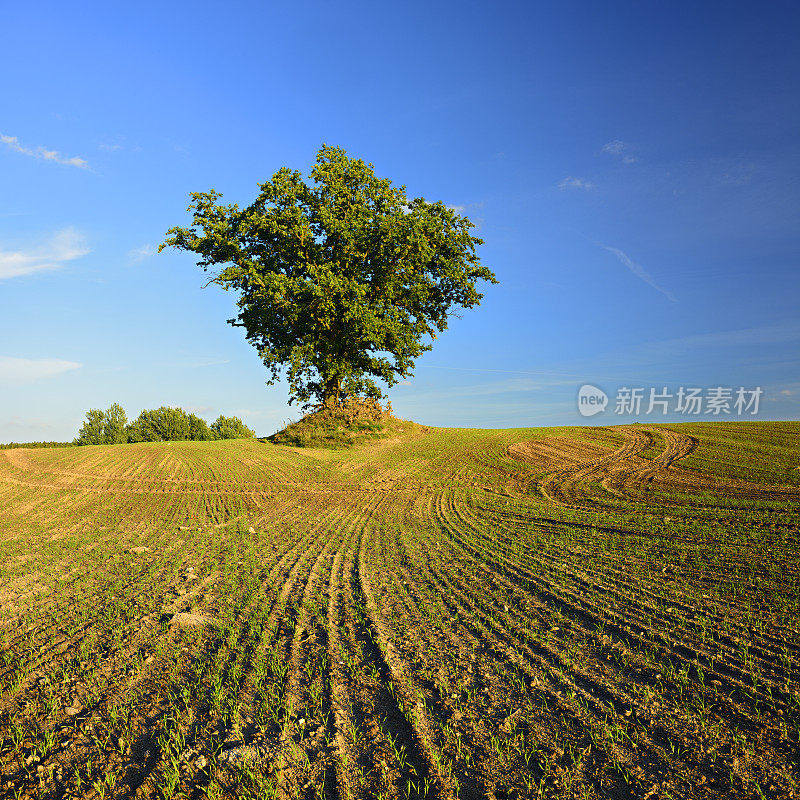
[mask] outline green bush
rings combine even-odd
[[[127,428],[128,442],[184,441],[190,438],[190,423],[189,414],[182,409],[163,406],[154,410],[143,410],[137,419],[132,422]]]
[[[255,432],[249,428],[237,417],[228,417],[220,416],[210,426],[216,439],[222,439],[255,438]]]
[[[128,424],[125,412],[119,404],[114,404],[106,411],[90,409],[74,443],[78,445],[174,441],[207,441],[219,439],[253,438],[256,434],[237,417],[220,417],[210,425],[200,417],[183,409],[163,406],[153,410],[143,410],[137,418]]]
[[[375,399],[354,397],[348,399],[335,408],[318,407],[316,411],[289,425],[285,429],[270,436],[267,440],[275,444],[282,444],[297,447],[304,447],[338,449],[350,447],[359,442],[386,437],[390,431],[398,431],[402,426],[402,422],[392,417],[392,410],[390,402],[384,407]]]
[[[206,441],[216,439],[214,433],[209,426],[207,422],[194,414],[190,413],[188,416],[189,424],[189,434],[187,439],[197,441]]]

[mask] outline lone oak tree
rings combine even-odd
[[[351,396],[382,397],[373,377],[392,385],[410,374],[416,358],[432,346],[426,340],[445,330],[452,307],[470,308],[483,298],[474,286],[479,279],[496,283],[494,273],[481,265],[474,248],[483,241],[469,234],[473,224],[442,203],[407,198],[405,189],[375,176],[373,165],[348,157],[343,149],[322,145],[310,174],[313,184],[306,183],[298,171],[282,167],[261,189],[251,206],[221,205],[219,192],[191,193],[192,226],[171,228],[159,250],[169,246],[199,254],[198,264],[206,271],[221,265],[209,282],[239,293],[239,316],[227,322],[245,328],[247,340],[256,347],[274,382],[286,366],[291,401],[334,407]]]

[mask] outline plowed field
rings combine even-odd
[[[156,444],[0,451],[0,797],[271,798],[788,798],[800,796],[800,423],[699,423],[690,425],[501,430],[422,429],[400,441],[375,442],[347,451],[302,450],[252,441]]]

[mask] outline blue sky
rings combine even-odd
[[[227,202],[249,203],[262,182],[284,165],[308,172],[322,143],[341,146],[414,195],[458,207],[478,225],[482,259],[499,277],[478,308],[464,313],[418,363],[414,378],[389,392],[397,415],[434,425],[497,427],[580,423],[576,401],[579,386],[590,382],[611,397],[607,411],[586,421],[607,424],[632,420],[611,411],[620,387],[762,387],[760,419],[800,419],[800,90],[800,11],[795,3],[586,2],[576,3],[149,3],[14,3],[3,10],[0,56],[0,440],[72,439],[86,410],[120,401],[132,418],[143,408],[180,404],[207,417],[236,413],[263,435],[298,415],[282,385],[265,387],[266,372],[240,330],[227,325],[235,299],[214,287],[202,290],[203,274],[188,253],[155,252],[168,227],[188,223],[188,193],[216,188]]]

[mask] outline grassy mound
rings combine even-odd
[[[391,402],[382,407],[377,401],[358,398],[352,398],[336,408],[319,408],[266,439],[270,443],[299,447],[343,449],[365,441],[399,436],[419,427],[414,423],[398,419],[392,416]]]

